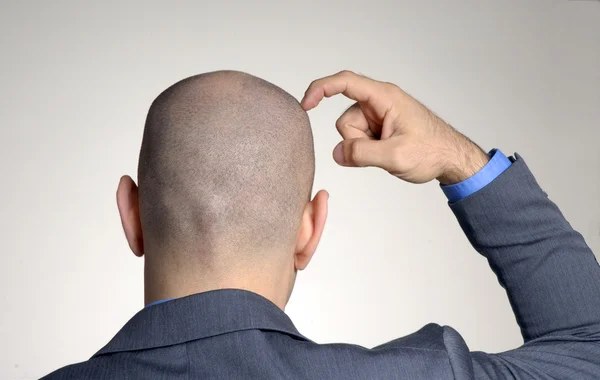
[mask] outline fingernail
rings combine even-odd
[[[343,143],[339,143],[334,149],[333,153],[333,157],[335,161],[339,164],[343,164],[344,160],[342,144]]]

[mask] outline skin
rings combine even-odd
[[[484,151],[394,84],[373,80],[349,71],[339,73],[313,81],[308,88],[301,103],[306,112],[313,109],[325,98],[341,94],[356,101],[337,121],[335,125],[343,139],[333,150],[333,158],[339,165],[351,167],[376,166],[403,180],[414,183],[425,183],[436,179],[443,184],[453,184],[467,179],[484,167],[489,159]],[[323,231],[327,215],[328,192],[321,190],[306,204],[293,248],[281,255],[276,256],[281,258],[258,263],[253,267],[230,267],[208,271],[198,268],[153,276],[158,271],[146,262],[145,281],[145,304],[161,299],[182,297],[211,290],[233,288],[252,291],[265,297],[284,310],[292,292],[297,272],[306,268],[316,250]],[[138,257],[144,256],[143,234],[138,203],[138,189],[131,177],[126,175],[121,178],[117,191],[117,203],[125,235],[131,250]]]
[[[373,80],[349,71],[342,72],[313,81],[307,90],[301,104],[307,112],[317,106],[324,97],[330,97],[341,94],[356,101],[336,122],[336,127],[344,140],[335,147],[332,155],[339,165],[356,167],[373,166],[378,167],[403,180],[413,183],[424,183],[436,179],[443,184],[457,183],[470,177],[482,168],[489,160],[487,154],[480,148],[441,119],[419,102],[394,84]]]

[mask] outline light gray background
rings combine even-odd
[[[273,82],[300,98],[311,79],[348,68],[401,86],[488,150],[496,146],[509,154],[522,153],[542,185],[596,252],[600,252],[600,1],[384,1],[240,1],[88,2],[2,1],[0,13],[0,143],[2,264],[0,268],[0,379],[34,379],[68,363],[85,360],[109,340],[127,320],[143,306],[142,262],[130,253],[122,233],[115,201],[115,190],[121,173],[135,174],[145,114],[153,98],[170,84],[192,74],[226,68],[243,70]],[[317,156],[316,186],[331,192],[329,220],[322,243],[309,269],[301,274],[288,311],[300,331],[319,342],[343,341],[372,346],[412,332],[429,322],[451,325],[461,332],[472,350],[501,351],[520,345],[520,335],[504,293],[483,258],[474,252],[461,232],[437,184],[408,185],[377,169],[342,169],[331,160],[331,151],[339,139],[333,123],[350,101],[336,97],[311,113]]]

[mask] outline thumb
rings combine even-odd
[[[344,166],[355,167],[375,166],[387,170],[391,162],[393,150],[391,148],[389,139],[383,140],[377,140],[365,138],[357,138],[353,139],[347,139],[342,141],[334,148],[333,155],[334,160],[340,165]]]

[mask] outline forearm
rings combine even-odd
[[[600,338],[600,268],[593,254],[580,234],[573,230],[554,203],[550,201],[538,185],[522,159],[518,158],[507,171],[485,188],[469,197],[451,205],[453,212],[476,250],[487,258],[500,283],[506,290],[525,341],[548,335],[573,335]]]

